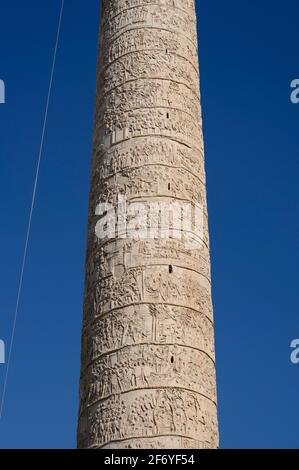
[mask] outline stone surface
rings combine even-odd
[[[83,328],[78,443],[79,448],[218,448],[218,435],[213,318],[211,292],[209,245],[198,63],[195,4],[192,0],[103,0],[95,116],[94,145],[91,182]],[[95,232],[97,222],[96,209],[98,202],[116,204],[119,193],[129,201],[142,201],[146,205],[154,201],[180,201],[202,205],[204,214],[201,244],[195,249],[189,249],[181,238],[139,240],[117,236],[112,239],[99,239]]]

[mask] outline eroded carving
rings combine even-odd
[[[82,423],[80,427],[79,442],[79,447],[85,447],[89,448],[102,447],[114,441],[120,441],[128,439],[149,438],[157,436],[180,436],[186,439],[198,440],[199,435],[203,441],[208,441],[211,447],[216,447],[218,435],[215,426],[217,421],[216,406],[212,401],[195,393],[174,389],[155,389],[138,391],[114,396],[87,409],[81,417]]]
[[[216,448],[218,442],[213,312],[212,306],[208,223],[199,83],[195,5],[194,0],[103,0],[99,58],[97,76],[97,89],[87,244],[78,440],[79,448],[127,449],[148,448]],[[151,213],[152,202],[159,206],[170,203],[190,204],[190,209],[202,208],[202,231],[194,224],[187,229],[183,224],[185,215],[180,205],[176,217],[164,218],[159,211]],[[132,222],[134,213],[119,214],[116,207],[121,196],[126,204],[139,202],[143,204],[146,215],[143,228],[147,236],[139,237]],[[100,237],[96,231],[97,224],[107,215],[115,215],[115,232]],[[104,212],[98,211],[99,204],[105,204]]]

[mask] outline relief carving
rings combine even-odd
[[[127,82],[137,80],[151,79],[168,80],[182,84],[189,88],[199,97],[198,73],[190,63],[185,59],[174,54],[167,54],[163,51],[147,51],[143,52],[135,52],[121,58],[102,70],[99,76],[98,83],[98,94],[101,89],[101,94],[105,95],[117,87]]]
[[[80,419],[86,420],[85,426],[92,432],[79,434],[79,447],[89,448],[102,447],[114,441],[126,440],[129,436],[131,439],[160,436],[183,436],[187,439],[193,439],[197,440],[200,435],[202,439],[217,445],[217,431],[215,431],[215,422],[217,421],[215,404],[209,400],[195,393],[174,389],[169,390],[157,389],[153,390],[146,390],[115,396],[89,408]]]
[[[84,351],[84,369],[94,360],[113,351],[129,346],[144,344],[148,343],[153,344],[168,345],[189,346],[200,351],[204,351],[214,362],[215,358],[214,345],[213,340],[214,336],[213,321],[205,312],[199,312],[188,308],[159,304],[144,304],[135,306],[121,308],[110,313],[97,316],[89,315],[84,326],[84,341],[82,347]]]
[[[196,29],[195,22],[190,20],[190,16],[193,12],[188,13],[186,10],[177,8],[172,10],[172,14],[169,16],[169,7],[162,4],[160,6],[153,2],[150,2],[126,8],[119,8],[118,10],[107,9],[108,15],[104,15],[103,28],[104,43],[107,43],[112,40],[113,36],[116,34],[138,26],[143,28],[154,27],[174,32],[178,35],[184,35],[196,45],[197,43]]]
[[[196,67],[197,67],[198,56],[196,47],[192,41],[181,41],[177,34],[166,30],[161,30],[160,35],[155,28],[136,27],[126,31],[109,42],[104,50],[103,65],[107,65],[123,56],[132,52],[136,52],[144,50],[159,50],[174,53],[187,59]]]
[[[215,365],[212,359],[205,353],[192,348],[185,348],[180,346],[150,345],[141,344],[133,346],[125,347],[119,352],[117,351],[94,360],[82,374],[81,379],[81,405],[83,409],[95,403],[114,395],[139,389],[163,387],[194,391],[216,402],[215,387]],[[95,342],[98,337],[92,338]]]
[[[80,406],[77,443],[80,448],[131,449],[160,449],[218,448],[218,437],[213,311],[212,303],[207,202],[199,79],[195,0],[103,0],[97,76],[97,90],[89,204],[83,324],[81,351]],[[128,205],[142,202],[145,215],[144,220],[136,222],[134,211],[118,212],[119,197]],[[187,204],[191,212],[200,206],[202,217],[200,231],[194,221],[186,228],[183,204]],[[98,227],[107,228],[112,220],[114,231],[103,231],[99,237]],[[167,206],[166,212],[162,213],[162,205],[176,203],[177,212]],[[153,203],[161,210],[152,211]]]

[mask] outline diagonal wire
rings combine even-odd
[[[13,320],[13,324],[11,337],[6,371],[0,409],[0,420],[2,419],[7,387],[10,366],[15,335],[17,321],[23,282],[28,249],[31,230],[32,220],[35,203],[39,176],[46,130],[47,125],[48,113],[51,95],[56,62],[57,54],[59,43],[64,6],[64,0],[62,0],[61,4],[58,27],[57,32],[53,58],[50,78],[48,91],[45,111],[42,131],[37,163],[30,210],[28,224],[21,269],[17,293],[16,305]]]

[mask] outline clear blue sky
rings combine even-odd
[[[299,202],[299,105],[291,105],[289,85],[292,79],[299,78],[298,31],[299,0],[275,1],[271,0],[200,0],[198,4],[202,95],[207,167],[216,330],[221,447],[298,447],[299,385],[299,366],[291,365],[289,343],[299,336],[298,253]],[[66,0],[65,10],[36,204],[3,419],[0,423],[0,448],[75,447],[84,262],[98,28],[99,0]],[[0,337],[9,343],[25,234],[60,5],[60,0],[41,1],[1,0],[0,79],[6,80],[7,104],[0,107],[0,214]],[[2,390],[5,367],[0,365],[0,393]]]

